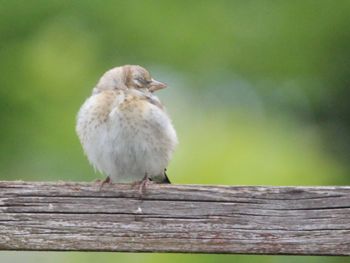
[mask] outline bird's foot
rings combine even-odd
[[[146,188],[148,184],[152,183],[152,182],[146,173],[144,177],[141,181],[137,181],[133,183],[132,182],[132,186],[138,186],[138,191],[141,198],[142,198],[146,191]]]
[[[99,191],[100,189],[100,192],[105,184],[110,184],[111,182],[111,180],[109,176],[107,176],[103,181],[99,180],[97,180],[98,183],[102,183],[100,185]]]

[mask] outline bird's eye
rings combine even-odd
[[[149,84],[152,82],[143,78],[139,77],[139,78],[134,79],[139,83],[145,85]]]

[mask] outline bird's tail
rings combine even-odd
[[[164,184],[171,184],[171,183],[166,173],[166,168],[164,171],[164,180],[161,182]]]
[[[171,184],[171,183],[166,173],[166,169],[165,168],[163,175],[150,177],[149,179],[154,182],[158,184]]]

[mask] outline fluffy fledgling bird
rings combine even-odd
[[[111,69],[102,76],[93,90],[92,94],[85,102],[80,109],[77,118],[76,131],[89,162],[98,170],[107,176],[105,182],[121,182],[144,183],[150,180],[157,183],[170,183],[165,171],[168,165],[178,141],[176,133],[171,121],[162,104],[154,93],[159,90],[165,88],[166,84],[153,79],[148,71],[139,65],[126,65]]]

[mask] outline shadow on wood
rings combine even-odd
[[[97,183],[0,182],[0,250],[117,251],[140,252],[228,253],[315,255],[350,255],[350,187],[271,187],[237,186],[169,185],[149,185],[143,198],[139,198],[138,189],[126,184],[107,185],[100,191]]]

